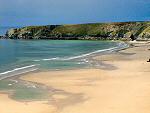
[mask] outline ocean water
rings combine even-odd
[[[0,83],[0,91],[7,92],[8,90],[10,94],[10,91],[12,91],[11,95],[8,96],[11,98],[17,100],[29,101],[31,100],[33,101],[36,100],[34,101],[39,100],[43,100],[47,99],[50,95],[49,94],[48,96],[49,92],[47,89],[43,88],[40,86],[36,84],[30,83],[29,82],[27,83],[15,80],[9,79],[7,80],[1,80]]]
[[[14,78],[3,79],[5,78],[32,71],[39,70],[43,71],[45,70],[68,69],[81,68],[88,67],[90,64],[88,57],[93,55],[105,52],[110,52],[117,49],[123,48],[127,46],[126,44],[120,42],[106,41],[91,41],[83,40],[85,41],[77,40],[24,40],[0,40],[0,91],[13,91],[12,95],[10,96],[12,99],[24,101],[39,100],[48,99],[49,95],[47,94],[51,94],[55,93],[53,88],[52,91],[50,91],[44,87],[36,85],[38,84],[17,80]]]
[[[67,69],[78,68],[83,67],[88,65],[88,61],[86,61],[85,57],[98,53],[108,51],[110,51],[117,48],[123,47],[124,45],[118,42],[106,41],[95,41],[67,40],[0,40],[0,76],[6,77],[6,75],[9,76],[13,76],[14,74],[18,74],[25,73],[29,71],[39,70],[58,69]]]

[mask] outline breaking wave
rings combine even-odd
[[[12,70],[7,71],[2,73],[0,73],[0,80],[10,77],[11,77],[22,74],[29,72],[31,72],[37,70],[38,68],[37,69],[38,64],[34,64],[36,65],[31,65],[22,67],[16,68]]]
[[[129,45],[123,42],[119,42],[121,43],[118,43],[116,47],[114,47],[106,49],[98,50],[88,53],[76,56],[70,57],[63,57],[65,58],[57,57],[44,59],[38,60],[33,60],[37,62],[40,61],[52,61],[56,60],[61,61],[66,61],[64,60],[68,61],[66,60],[72,60],[85,57],[95,54],[100,53],[107,52],[111,52],[117,50],[123,49],[129,47]]]

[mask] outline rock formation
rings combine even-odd
[[[98,40],[130,40],[134,38],[135,39],[150,39],[150,22],[121,22],[117,23],[99,23],[87,24],[69,25],[56,25],[38,26],[30,26],[21,28],[11,29],[7,31],[6,36],[7,37],[11,39],[55,39],[59,40],[64,39],[70,40],[72,39],[76,40],[74,39]]]

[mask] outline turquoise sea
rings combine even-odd
[[[7,78],[9,77],[33,71],[40,70],[38,71],[55,70],[69,69],[80,68],[87,68],[91,66],[90,56],[102,53],[111,52],[117,49],[123,48],[128,45],[124,43],[120,42],[107,41],[103,41],[73,40],[0,40],[0,91],[10,91],[10,89],[13,93],[11,96],[11,98],[19,100],[35,100],[44,99],[48,98],[47,94],[50,91],[44,88],[43,90],[42,86],[38,86],[37,84],[30,83],[30,84],[20,80],[13,78]],[[55,91],[51,92],[53,94],[54,92]]]
[[[0,73],[4,75],[20,73],[28,71],[36,70],[59,69],[69,69],[87,66],[89,62],[84,59],[88,56],[102,52],[108,51],[124,46],[117,42],[107,41],[95,41],[67,40],[0,40]]]

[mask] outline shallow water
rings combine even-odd
[[[19,74],[37,70],[64,69],[82,68],[87,67],[91,64],[90,63],[87,58],[87,56],[89,56],[102,52],[111,51],[117,48],[124,47],[124,44],[119,42],[105,41],[91,41],[83,40],[85,41],[77,40],[45,40],[0,40],[0,91],[11,91],[12,95],[11,94],[11,98],[18,100],[36,100],[48,98],[48,90],[39,86],[36,86],[36,84],[25,82],[18,81],[18,82],[13,81],[9,79],[3,79],[5,78]]]
[[[99,50],[102,50],[115,47],[118,46],[118,43],[109,41],[77,41],[55,40],[30,40],[0,40],[0,73],[6,72],[14,69],[32,65],[35,65],[36,68],[41,69],[62,69],[78,67],[85,66],[86,64],[87,63],[80,60],[78,60],[82,57],[93,54],[95,51],[99,52]],[[79,59],[77,60],[74,59]]]
[[[44,88],[43,88],[38,85],[32,83],[19,81],[15,80],[8,79],[6,80],[1,80],[0,83],[0,91],[3,92],[8,92],[11,98],[17,100],[21,101],[24,100],[22,101],[36,100],[47,99],[48,97],[48,90]]]

